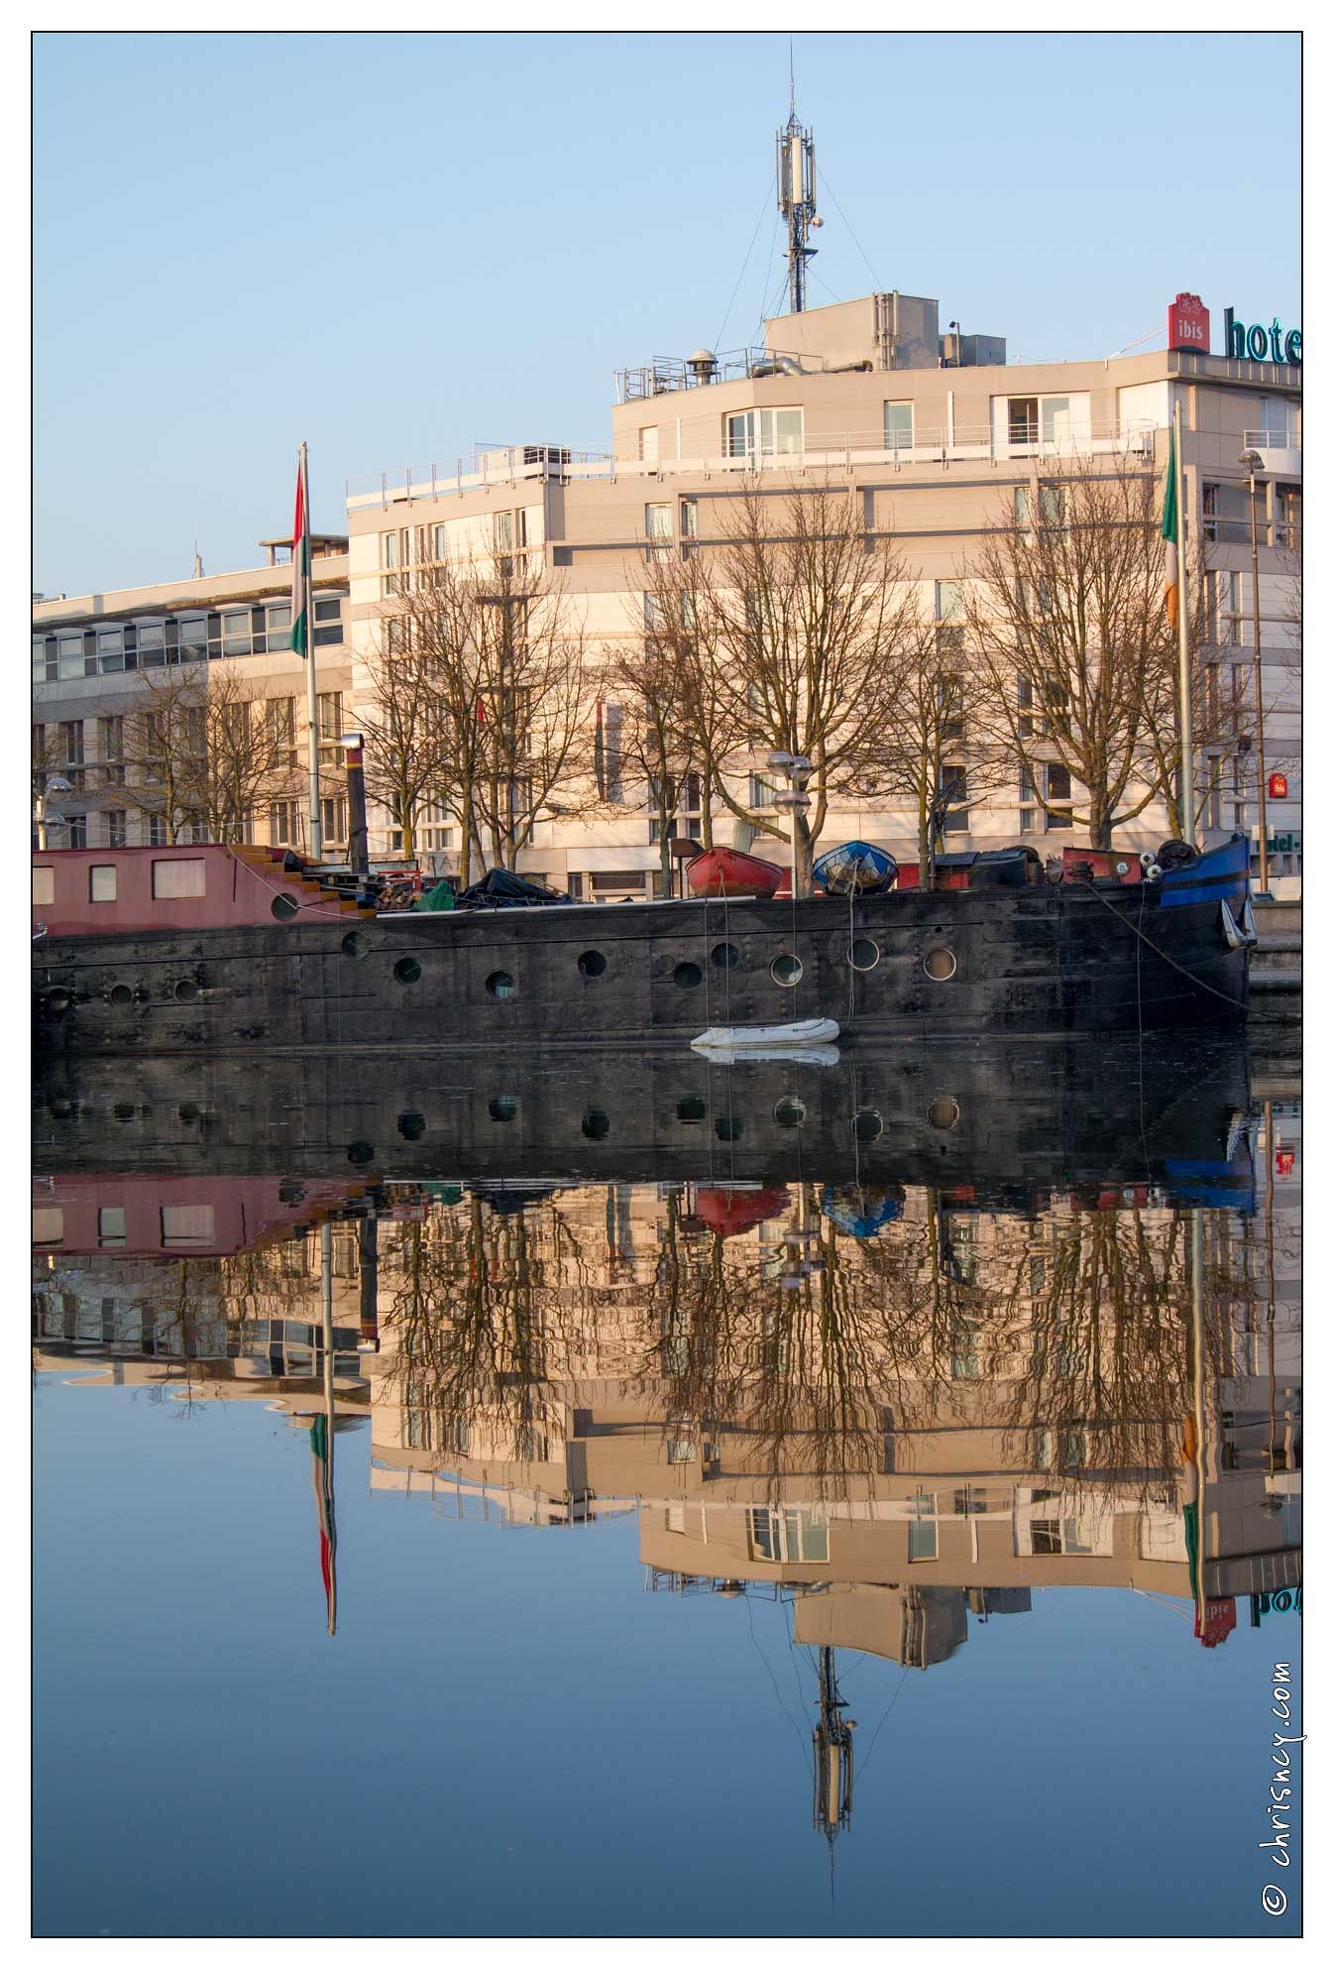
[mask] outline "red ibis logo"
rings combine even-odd
[[[1178,294],[1169,309],[1168,330],[1168,350],[1187,350],[1199,353],[1208,353],[1210,344],[1210,321],[1209,312],[1198,295],[1183,292]]]
[[[1275,1159],[1277,1176],[1287,1177],[1293,1174],[1295,1166],[1295,1151],[1291,1149],[1277,1149]]]
[[[1272,799],[1286,799],[1288,795],[1288,780],[1286,774],[1279,772],[1273,772],[1268,777],[1268,797]]]

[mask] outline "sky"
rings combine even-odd
[[[187,576],[197,541],[208,573],[257,564],[257,540],[289,529],[298,444],[309,441],[313,524],[341,531],[346,480],[469,454],[475,443],[549,442],[605,450],[617,367],[760,340],[763,314],[785,308],[772,139],[788,108],[787,34],[40,34],[34,54],[34,590],[78,594]],[[968,34],[796,34],[797,111],[815,131],[821,214],[811,305],[891,287],[940,299],[942,321],[1007,338],[1012,361],[1106,356],[1160,327],[1178,290],[1198,292],[1212,311],[1215,351],[1229,304],[1243,320],[1300,326],[1300,43],[1296,34]]]

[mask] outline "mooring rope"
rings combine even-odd
[[[1169,967],[1184,977],[1199,989],[1214,996],[1235,1009],[1246,1010],[1246,1002],[1216,989],[1170,956],[1145,935],[1143,931],[1121,914],[1088,880],[1082,885],[1125,927]],[[1143,909],[1143,898],[1141,898],[1141,916]]]

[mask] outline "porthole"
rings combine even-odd
[[[280,893],[274,899],[271,905],[271,915],[280,922],[290,921],[298,914],[299,904],[291,897]]]
[[[714,946],[709,954],[712,962],[716,968],[729,970],[737,968],[741,962],[741,953],[738,947],[729,942],[723,942]]]
[[[696,989],[703,981],[703,973],[701,967],[693,962],[687,961],[677,964],[673,974],[675,984],[682,989]]]
[[[185,1102],[178,1107],[178,1115],[180,1120],[187,1125],[198,1121],[202,1112],[195,1102]]]
[[[781,1099],[776,1105],[773,1111],[773,1117],[776,1123],[783,1127],[800,1127],[806,1118],[806,1106],[797,1096],[793,1095]]]
[[[729,1116],[720,1116],[715,1122],[715,1133],[722,1142],[734,1142],[740,1139],[743,1131],[743,1122],[739,1117]]]
[[[394,963],[393,974],[396,980],[403,984],[413,984],[420,980],[422,973],[421,965],[414,957],[406,956]]]
[[[688,1096],[677,1103],[676,1116],[678,1121],[686,1125],[702,1122],[707,1118],[707,1107],[704,1100]]]
[[[192,979],[181,979],[175,984],[174,995],[179,1002],[190,1002],[197,998],[199,991],[199,985]]]
[[[941,1096],[933,1100],[928,1111],[928,1119],[934,1128],[944,1131],[952,1129],[958,1124],[961,1112],[959,1104],[953,1097]]]
[[[923,968],[927,976],[936,981],[945,981],[951,979],[957,972],[957,961],[952,951],[942,946],[938,946],[927,953],[923,961]]]
[[[606,1138],[610,1130],[610,1120],[606,1113],[597,1109],[590,1109],[585,1112],[581,1125],[583,1135],[590,1140],[598,1141]]]
[[[124,984],[116,984],[108,994],[110,1003],[117,1006],[126,1006],[133,1003],[135,994],[132,988]]]
[[[781,953],[770,966],[770,974],[775,983],[785,988],[794,988],[803,975],[804,968],[799,958],[790,953]]]
[[[515,983],[512,975],[504,971],[496,971],[489,975],[486,981],[486,990],[496,999],[506,999],[515,993]]]
[[[869,1143],[879,1138],[883,1131],[883,1124],[879,1112],[869,1107],[857,1110],[853,1120],[853,1133],[855,1140],[861,1143]]]
[[[399,1115],[397,1125],[399,1134],[408,1141],[419,1141],[425,1134],[427,1125],[425,1116],[418,1111],[408,1111]]]
[[[598,950],[589,950],[582,953],[577,960],[577,966],[581,975],[587,978],[601,977],[606,971],[606,957]]]
[[[134,1104],[126,1102],[119,1102],[114,1105],[113,1112],[117,1120],[124,1121],[132,1120],[135,1116],[137,1111]]]
[[[66,990],[57,988],[47,992],[45,1000],[45,1008],[51,1014],[58,1016],[63,1014],[69,1007],[72,1001],[70,993]]]
[[[488,1105],[488,1112],[493,1121],[504,1123],[514,1120],[518,1114],[519,1104],[517,1097],[510,1095],[501,1095],[491,1099]]]
[[[375,1153],[374,1147],[367,1142],[358,1140],[350,1144],[347,1153],[347,1158],[352,1164],[361,1165],[368,1163],[374,1159]]]
[[[881,956],[881,949],[874,940],[866,937],[858,937],[852,941],[849,953],[849,963],[853,969],[863,972],[870,971],[879,963]]]
[[[49,1111],[54,1118],[60,1120],[74,1117],[77,1111],[76,1104],[68,1099],[60,1096],[49,1100]]]
[[[370,939],[362,932],[355,929],[344,936],[341,943],[341,948],[344,954],[357,958],[365,957],[371,949]]]

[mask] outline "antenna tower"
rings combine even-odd
[[[809,229],[823,225],[816,212],[815,158],[813,132],[802,127],[796,115],[794,83],[790,80],[790,113],[788,123],[776,135],[778,205],[788,227],[789,311],[795,314],[806,308],[806,263],[818,251],[807,244]]]

